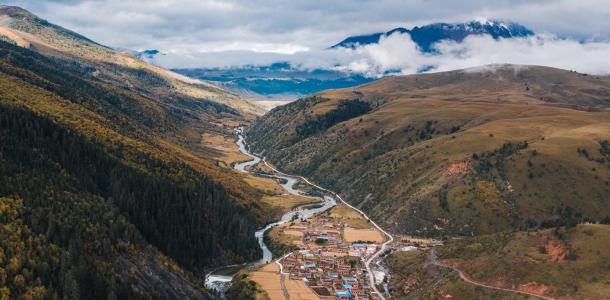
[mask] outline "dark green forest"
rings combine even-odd
[[[77,276],[80,295],[88,298],[101,296],[111,283],[98,278],[87,260],[89,256],[110,258],[127,249],[129,244],[142,242],[142,237],[191,271],[237,259],[255,259],[258,255],[256,244],[252,234],[255,229],[246,209],[230,201],[223,187],[199,175],[185,166],[170,169],[182,169],[181,174],[168,174],[164,176],[154,176],[127,166],[120,159],[121,153],[108,153],[99,145],[36,114],[17,107],[0,104],[0,197],[17,197],[23,200],[23,222],[36,234],[43,234],[47,241],[60,247],[69,260],[61,265],[69,271],[51,268],[36,277],[53,285],[60,295],[67,295],[71,283],[57,278],[68,274],[72,268],[86,276]],[[161,163],[150,158],[143,157],[152,167]]]
[[[371,110],[370,103],[356,99],[354,100],[341,100],[338,107],[325,113],[324,115],[315,117],[310,117],[296,127],[296,131],[299,139],[303,139],[327,129],[338,123],[363,115]]]
[[[253,234],[257,226],[246,206],[232,199],[222,185],[177,159],[160,159],[148,150],[122,144],[106,136],[89,136],[45,113],[47,109],[59,104],[40,99],[28,102],[29,93],[13,94],[13,90],[27,91],[31,85],[41,88],[105,117],[108,123],[99,124],[140,141],[151,143],[154,133],[180,126],[181,111],[160,108],[129,92],[88,78],[76,62],[72,66],[5,43],[0,43],[0,78],[15,78],[22,81],[0,81],[0,119],[0,228],[0,297],[38,299],[116,299],[151,298],[151,293],[144,295],[133,285],[142,283],[138,268],[155,269],[142,262],[160,261],[164,269],[192,280],[197,289],[201,289],[199,280],[188,272],[199,274],[210,267],[256,259],[261,254]],[[226,111],[224,107],[202,101],[195,103],[184,97],[182,105],[196,106],[212,113]],[[41,103],[35,109],[22,103]],[[163,293],[155,295],[153,290],[153,298],[163,298]]]

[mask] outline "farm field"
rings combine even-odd
[[[355,242],[362,241],[376,243],[382,243],[385,239],[382,233],[377,230],[373,229],[361,229],[345,228],[343,234],[346,242]]]
[[[277,265],[273,262],[266,265],[261,268],[261,269],[251,273],[250,278],[258,284],[267,294],[271,299],[282,299],[284,298],[282,289],[280,283],[280,276],[277,270]]]

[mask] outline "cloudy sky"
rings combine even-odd
[[[111,47],[137,50],[157,49],[167,54],[157,62],[167,67],[193,67],[262,64],[280,60],[290,61],[306,66],[329,66],[376,73],[397,68],[409,73],[424,64],[435,64],[441,70],[483,63],[502,63],[506,62],[544,64],[576,69],[583,63],[582,71],[610,73],[610,62],[596,62],[600,54],[610,57],[610,6],[606,0],[468,0],[456,1],[434,0],[283,0],[47,0],[9,0],[7,4],[21,6],[52,22],[78,32]],[[324,49],[351,35],[385,31],[397,27],[409,27],[437,22],[458,22],[481,18],[509,20],[523,24],[540,34],[536,38],[513,41],[497,41],[479,37],[470,39],[462,44],[444,44],[440,56],[432,58],[415,52],[408,36],[400,39],[391,37],[380,44],[352,51],[328,51]]]

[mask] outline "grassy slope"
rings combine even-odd
[[[458,265],[475,280],[503,286],[520,286],[531,283],[548,288],[546,294],[556,297],[566,296],[580,298],[600,299],[610,297],[610,266],[608,262],[610,258],[606,248],[610,241],[610,225],[580,225],[574,228],[554,230],[550,229],[533,233],[521,232],[514,234],[487,236],[452,243],[440,250],[440,258]]]
[[[99,44],[65,28],[50,23],[18,7],[4,6],[0,8],[0,16],[3,20],[3,26],[0,26],[0,35],[20,46],[70,62],[76,61],[86,67],[91,74],[100,79],[112,82],[116,85],[121,85],[164,101],[171,100],[177,97],[188,97],[201,100],[212,100],[237,110],[249,117],[262,113],[263,111],[252,104],[211,83],[192,79],[136,59],[129,54],[117,51]]]
[[[389,256],[385,262],[389,266],[392,273],[392,278],[389,283],[390,292],[396,299],[445,299],[451,297],[451,299],[533,299],[529,297],[491,290],[473,286],[462,281],[459,277],[457,273],[453,272],[448,269],[428,264],[425,253],[414,251],[409,252],[397,252]]]
[[[22,113],[33,119],[33,130],[40,124],[53,124],[49,132],[69,132],[78,146],[63,153],[76,155],[72,161],[77,161],[78,147],[97,148],[97,154],[123,169],[142,174],[138,180],[156,179],[159,184],[170,184],[181,190],[173,195],[136,196],[142,211],[138,214],[127,206],[117,207],[117,192],[107,190],[103,185],[92,189],[79,180],[88,180],[67,167],[65,160],[56,160],[52,157],[57,149],[36,148],[19,149],[24,155],[47,157],[46,162],[59,172],[55,179],[47,176],[53,169],[44,169],[45,164],[29,169],[28,162],[10,160],[14,145],[5,144],[0,155],[1,182],[8,182],[13,186],[1,186],[2,196],[22,197],[26,210],[25,226],[36,234],[47,234],[51,242],[60,246],[61,270],[57,264],[39,280],[24,269],[27,288],[43,285],[47,288],[38,294],[66,296],[78,298],[78,289],[83,297],[104,298],[111,293],[118,297],[173,298],[180,297],[197,298],[208,297],[198,280],[184,271],[185,267],[194,271],[204,266],[252,259],[258,248],[252,234],[257,225],[267,223],[266,206],[256,203],[263,195],[244,182],[242,177],[230,172],[205,155],[210,150],[200,142],[203,134],[230,135],[230,125],[250,118],[251,112],[204,99],[208,96],[183,94],[172,80],[154,70],[145,70],[106,63],[120,54],[36,18],[37,24],[42,26],[26,37],[36,42],[43,38],[57,45],[71,45],[65,38],[75,38],[75,48],[52,51],[35,43],[19,47],[0,41],[0,105],[3,110]],[[170,224],[162,229],[174,232],[159,240],[155,230],[142,221],[158,217],[159,207],[151,200],[168,196],[181,199],[203,197],[206,203],[216,200],[213,207],[184,214],[184,218],[215,212],[223,215],[223,221],[214,236],[201,236],[191,239],[186,236],[202,230],[216,230],[209,216]],[[234,234],[235,229],[245,236],[236,248],[218,242]],[[175,253],[201,247],[211,249],[210,255],[187,257]],[[101,175],[106,166],[92,162],[82,168],[84,173]],[[193,208],[199,205],[172,201],[163,205],[166,214],[183,204]],[[188,190],[211,183],[204,193],[188,195]],[[3,290],[16,297],[26,291],[18,284],[15,289]],[[192,247],[172,247],[179,238],[184,242],[192,240]],[[96,52],[111,53],[111,58],[100,58],[93,56]],[[55,142],[55,136],[43,136],[39,138]],[[238,211],[247,212],[235,221]],[[117,179],[117,175],[105,174],[107,178]],[[67,273],[78,278],[64,279]],[[234,207],[230,212],[220,212],[228,207]],[[226,191],[229,201],[221,200]],[[99,248],[102,243],[105,250],[89,251]],[[181,265],[168,258],[171,254]],[[73,49],[81,49],[83,53],[73,53]],[[51,221],[53,214],[61,221]],[[12,250],[3,246],[4,254]],[[70,268],[78,271],[68,272],[64,265]],[[54,201],[38,201],[45,197]],[[167,252],[162,253],[150,243]],[[153,192],[157,185],[148,189]],[[33,23],[21,22],[23,26]],[[165,216],[164,221],[172,220]]]
[[[550,229],[534,232],[501,233],[452,241],[436,250],[441,260],[459,267],[473,280],[495,286],[516,289],[541,292],[548,296],[564,299],[608,299],[610,295],[610,267],[607,246],[610,242],[610,225],[579,225],[573,228]],[[404,294],[401,288],[409,277],[430,278],[429,274],[448,272],[452,274],[421,285],[430,287],[439,284],[446,292],[460,294],[457,286],[468,286],[460,281],[455,273],[425,264],[426,260],[423,253],[412,252],[392,254],[387,262],[397,274],[391,282],[397,295]],[[482,298],[493,298],[485,295],[480,288],[476,295]]]
[[[340,191],[353,203],[362,207],[387,227],[399,232],[428,235],[485,233],[537,225],[567,216],[561,213],[568,207],[575,209],[571,218],[599,220],[610,214],[610,204],[606,201],[610,171],[607,154],[603,153],[600,142],[610,138],[610,114],[607,96],[610,90],[610,80],[606,77],[594,77],[550,68],[505,66],[490,72],[457,71],[444,73],[385,78],[356,88],[331,91],[278,108],[262,118],[249,132],[256,151],[267,151],[269,158],[283,169],[313,177],[315,181]],[[343,99],[359,99],[370,104],[371,112],[332,125],[321,132],[305,136],[298,134],[298,126],[335,110]],[[589,157],[577,152],[578,148],[587,150]]]

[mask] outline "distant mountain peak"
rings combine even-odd
[[[155,56],[161,53],[159,50],[153,49],[149,49],[141,51],[136,51],[133,55],[139,59],[149,62],[152,62],[150,61],[154,60]]]
[[[463,23],[434,23],[423,26],[416,26],[411,29],[399,27],[386,32],[380,32],[367,35],[351,36],[330,48],[354,48],[365,45],[378,43],[382,37],[386,37],[396,33],[409,34],[414,42],[425,52],[434,52],[433,45],[438,42],[444,40],[452,40],[457,42],[461,42],[467,37],[471,35],[479,35],[486,34],[491,36],[495,39],[502,38],[524,37],[534,35],[533,31],[523,25],[510,21],[496,20],[490,19],[481,18]]]

